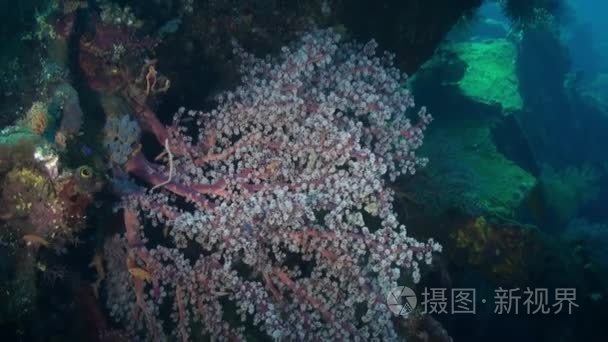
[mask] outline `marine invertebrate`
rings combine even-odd
[[[79,103],[79,96],[77,91],[67,82],[62,82],[54,91],[53,100],[61,109],[61,120],[59,123],[58,131],[62,133],[67,138],[77,135],[80,131],[83,121],[83,113]]]
[[[33,132],[39,135],[43,134],[49,125],[49,115],[47,109],[47,104],[43,102],[35,101],[25,115],[23,119],[18,124],[29,129]]]
[[[29,168],[17,168],[10,171],[4,179],[2,194],[2,201],[5,206],[4,210],[9,210],[14,215],[18,217],[27,216],[31,209],[33,204],[47,197],[52,191],[51,184],[45,175],[36,170]]]
[[[14,239],[22,239],[31,244],[56,248],[62,248],[66,242],[72,241],[77,231],[82,228],[84,209],[91,202],[79,197],[79,192],[66,192],[69,180],[61,180],[53,185],[47,175],[37,170],[25,168],[12,170],[3,181],[3,191],[1,199],[3,206],[3,218],[9,223],[10,229],[5,232],[5,236]]]
[[[1,237],[6,241],[21,241],[28,245],[38,247],[42,246],[57,250],[62,250],[66,244],[75,241],[77,233],[83,228],[86,217],[85,210],[92,200],[92,194],[101,188],[101,182],[95,176],[91,168],[84,166],[80,168],[73,173],[69,170],[64,170],[60,175],[49,172],[46,165],[34,160],[20,165],[16,165],[1,178],[2,191],[0,195],[0,216],[5,224]]]
[[[9,172],[15,168],[30,166],[35,163],[34,155],[37,147],[40,142],[41,138],[29,130],[16,126],[9,126],[0,131],[0,177],[4,177]]]
[[[386,180],[413,173],[427,161],[415,155],[431,117],[422,109],[415,123],[406,116],[414,101],[403,84],[406,77],[393,67],[391,56],[376,57],[374,41],[364,45],[343,42],[334,31],[317,31],[303,36],[296,44],[284,48],[277,59],[258,59],[238,49],[244,61],[242,86],[218,96],[219,107],[209,112],[179,110],[171,127],[163,127],[141,98],[132,98],[141,127],[155,130],[160,143],[166,143],[167,153],[151,163],[140,150],[133,152],[126,164],[126,171],[154,190],[126,195],[123,202],[125,234],[112,237],[105,245],[107,299],[112,315],[126,325],[133,336],[162,340],[165,336],[164,309],[172,310],[171,333],[185,342],[196,327],[215,338],[245,339],[246,328],[256,326],[271,339],[396,338],[392,315],[385,304],[385,295],[400,281],[417,282],[421,276],[418,263],[431,263],[432,253],[442,248],[431,239],[424,244],[407,235],[404,226],[399,224],[392,208],[393,192],[385,187]],[[237,322],[225,319],[226,306],[236,307]]]
[[[143,55],[159,42],[155,39],[138,36],[135,26],[113,25],[107,24],[100,19],[95,21],[95,32],[89,36],[83,36],[79,45],[79,65],[88,83],[96,91],[114,92],[126,86],[125,81],[126,75],[139,73],[138,66],[131,65],[133,60],[138,61],[143,59]]]
[[[108,118],[104,129],[104,137],[103,144],[107,151],[108,151],[111,162],[121,165],[126,163],[135,146],[139,139],[141,131],[138,124],[127,115],[117,116],[115,115]]]

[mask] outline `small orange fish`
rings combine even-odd
[[[272,172],[273,172],[281,166],[281,163],[279,161],[275,160],[274,160],[270,162],[267,167],[267,171]]]
[[[37,235],[31,234],[27,234],[22,237],[22,238],[26,243],[28,245],[40,246],[41,245],[47,247],[49,246],[49,242],[43,238]]]
[[[128,270],[131,275],[138,279],[150,282],[152,281],[152,277],[148,271],[142,268],[138,267],[132,267],[128,269]]]

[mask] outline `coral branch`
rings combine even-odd
[[[161,187],[171,182],[172,179],[175,171],[174,168],[173,159],[173,155],[171,152],[169,145],[169,140],[165,138],[165,150],[169,157],[169,173],[168,178],[167,180],[152,187],[150,190],[151,191],[159,187]]]

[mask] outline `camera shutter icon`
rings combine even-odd
[[[416,308],[417,302],[417,298],[413,290],[408,287],[400,286],[392,289],[387,295],[387,303],[388,307],[395,315],[406,316],[410,313]]]

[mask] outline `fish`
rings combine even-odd
[[[49,246],[49,242],[45,239],[37,235],[31,234],[27,234],[22,237],[22,238],[26,243],[28,245],[32,245],[39,246],[41,245],[47,247]]]
[[[142,280],[150,282],[152,281],[152,277],[150,273],[146,270],[142,268],[138,267],[130,267],[128,270],[131,275],[136,278]]]

